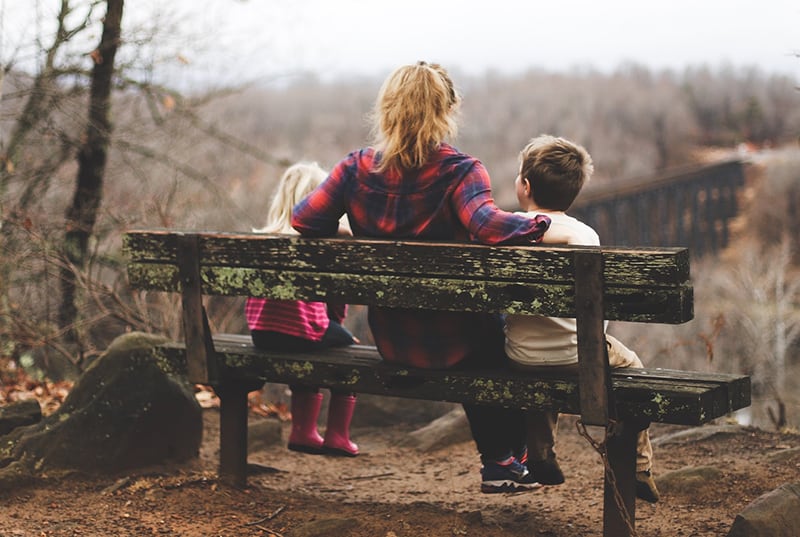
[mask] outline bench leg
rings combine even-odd
[[[619,422],[614,432],[608,436],[606,445],[609,464],[613,472],[620,498],[615,497],[614,485],[606,473],[604,491],[604,512],[603,533],[604,537],[630,537],[635,529],[635,490],[636,448],[638,432],[644,428],[640,424],[629,422]],[[618,505],[618,501],[625,506],[628,518]]]
[[[247,429],[248,407],[247,394],[251,391],[258,389],[263,383],[256,385],[252,383],[226,381],[215,387],[215,391],[220,399],[220,454],[219,477],[223,483],[239,488],[244,488],[247,483]]]

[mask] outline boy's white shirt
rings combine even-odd
[[[505,326],[506,343],[505,350],[510,359],[525,365],[565,365],[577,363],[577,328],[575,319],[546,317],[525,315],[507,315]],[[516,213],[533,218],[537,215],[547,215],[552,221],[542,240],[543,244],[565,243],[573,245],[600,246],[599,235],[590,226],[560,211],[552,211],[537,210]]]

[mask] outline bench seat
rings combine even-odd
[[[387,364],[382,361],[375,347],[358,345],[327,350],[323,353],[295,353],[265,352],[254,347],[249,336],[230,334],[217,334],[213,339],[220,367],[226,378],[266,382],[320,386],[368,394],[460,403],[476,403],[521,408],[553,409],[565,414],[581,414],[578,373],[550,372],[532,374],[509,369],[476,370],[470,369],[429,370]],[[701,425],[750,404],[750,378],[738,375],[692,372],[666,369],[628,368],[611,370],[614,397],[620,417],[682,425]],[[186,364],[185,344],[175,342],[164,345],[159,350],[173,363]]]

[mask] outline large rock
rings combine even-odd
[[[690,496],[697,493],[700,489],[712,488],[717,486],[722,475],[722,471],[718,468],[713,466],[702,466],[698,467],[688,467],[673,471],[659,476],[657,482],[659,489],[663,492],[674,494],[684,494]]]
[[[276,419],[266,419],[254,420],[250,419],[248,423],[248,452],[251,453],[258,451],[268,450],[283,443],[282,434],[282,424]]]
[[[461,408],[458,404],[446,402],[417,400],[397,397],[379,396],[367,394],[358,394],[357,401],[352,421],[352,427],[382,427],[395,424],[420,424],[427,423],[446,414],[455,408]]]
[[[663,447],[676,444],[684,444],[706,440],[716,437],[737,435],[749,430],[749,428],[738,425],[706,425],[683,430],[673,433],[660,436],[652,440],[653,447]]]
[[[7,434],[17,427],[29,425],[39,422],[42,417],[41,408],[37,400],[31,399],[11,403],[0,408],[0,436]]]
[[[434,420],[427,425],[410,433],[399,444],[409,447],[413,447],[422,452],[429,452],[472,440],[471,429],[463,408],[457,407],[446,414]]]
[[[130,333],[117,338],[101,356],[84,372],[58,411],[34,425],[15,429],[0,441],[0,464],[3,470],[13,468],[16,475],[22,467],[33,474],[75,470],[91,473],[111,473],[168,461],[181,461],[198,455],[202,434],[202,415],[191,385],[166,362],[150,351],[155,345],[165,342],[164,338],[142,333]],[[0,486],[4,482],[0,469]]]
[[[727,537],[796,537],[800,528],[800,483],[788,484],[761,496],[749,505],[736,518]]]

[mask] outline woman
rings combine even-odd
[[[460,99],[447,72],[439,65],[422,62],[397,68],[383,83],[373,113],[375,144],[351,153],[335,166],[326,180],[293,209],[292,226],[304,236],[334,236],[341,216],[346,213],[355,237],[462,241],[466,242],[536,244],[549,225],[548,217],[531,219],[499,210],[491,197],[489,176],[481,162],[444,142],[457,134],[456,115]],[[504,362],[502,325],[496,317],[483,314],[437,311],[370,308],[368,313],[370,327],[378,349],[385,361],[424,368],[447,368],[475,364],[498,365]],[[471,405],[464,406],[482,460],[482,492],[497,492],[535,487],[524,465],[524,419],[521,411]]]

